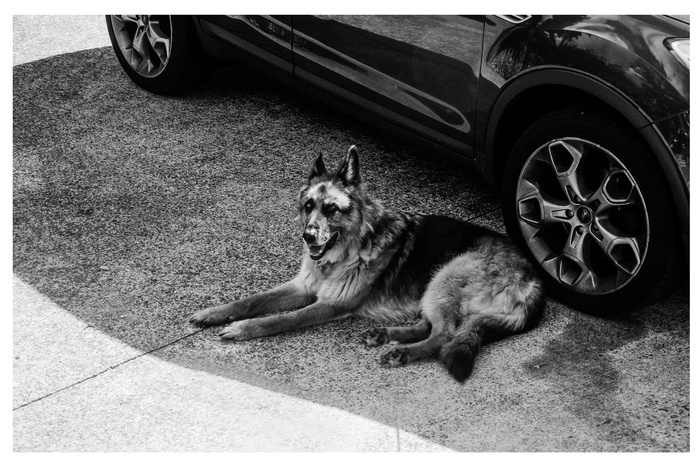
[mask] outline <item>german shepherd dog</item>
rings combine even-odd
[[[327,172],[322,155],[317,158],[305,186],[298,192],[297,203],[304,247],[300,271],[294,279],[270,290],[227,304],[199,311],[190,318],[191,323],[202,326],[230,324],[218,334],[224,339],[245,340],[354,316],[368,317],[379,321],[421,318],[416,324],[404,327],[378,327],[364,331],[360,338],[368,347],[397,342],[402,343],[381,354],[380,365],[399,366],[417,359],[437,355],[455,379],[463,383],[472,372],[475,357],[482,344],[530,329],[538,320],[543,304],[543,289],[534,269],[508,238],[491,230],[449,217],[414,214],[388,209],[365,193],[362,186],[357,149],[352,146],[336,172]],[[270,316],[259,316],[286,310],[297,310]]]

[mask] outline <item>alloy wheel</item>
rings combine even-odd
[[[161,15],[112,15],[111,19],[116,41],[121,51],[131,68],[143,77],[152,78],[161,74],[166,67],[170,58],[172,46],[172,26],[170,17]]]
[[[568,137],[551,140],[534,151],[523,166],[518,179],[515,197],[518,226],[533,255],[547,273],[561,284],[577,292],[589,295],[604,295],[621,289],[637,275],[645,259],[649,242],[649,220],[643,195],[630,171],[614,154],[599,145],[581,138]]]

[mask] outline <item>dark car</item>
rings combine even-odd
[[[248,65],[391,132],[470,165],[502,193],[504,218],[509,233],[540,267],[551,295],[572,307],[589,312],[604,313],[631,310],[670,291],[686,275],[689,246],[689,17],[647,16],[177,16],[118,15],[106,18],[115,53],[126,73],[141,87],[159,94],[178,93],[196,86],[218,61],[233,61]]]

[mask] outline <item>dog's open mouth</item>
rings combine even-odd
[[[325,254],[329,250],[333,247],[339,236],[339,232],[335,232],[329,240],[325,244],[321,245],[308,245],[309,251],[311,259],[315,261],[321,259]]]

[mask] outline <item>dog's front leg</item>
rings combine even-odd
[[[189,320],[192,324],[200,326],[212,326],[271,313],[304,307],[316,301],[315,295],[304,292],[294,281],[289,281],[270,290],[250,296],[234,302],[202,310],[192,315]]]
[[[326,302],[317,302],[302,309],[279,315],[250,319],[234,323],[223,329],[219,336],[224,339],[243,340],[276,334],[291,330],[341,319],[346,318],[352,315],[351,310]]]

